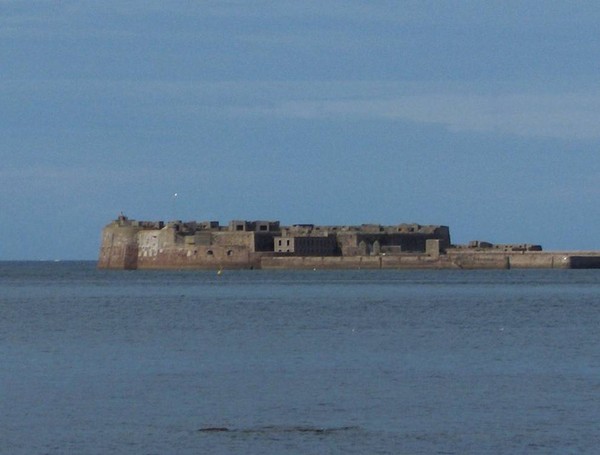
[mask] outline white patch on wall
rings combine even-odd
[[[143,231],[138,233],[138,245],[139,251],[138,255],[141,257],[156,257],[158,253],[158,231]]]

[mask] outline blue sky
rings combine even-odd
[[[132,218],[201,220],[278,219],[285,223],[350,224],[411,222],[449,225],[455,244],[477,239],[501,243],[541,243],[545,249],[599,249],[600,101],[600,42],[597,31],[600,7],[596,1],[224,1],[0,1],[0,259],[96,259],[101,228],[122,211]]]

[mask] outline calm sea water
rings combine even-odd
[[[284,454],[331,454],[599,453],[600,438],[600,270],[488,271],[227,271],[219,277],[215,272],[98,271],[93,263],[4,263],[0,265],[0,453],[13,454]]]

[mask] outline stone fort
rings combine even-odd
[[[235,220],[223,225],[216,221],[137,221],[122,215],[103,228],[98,264],[99,268],[112,269],[304,269],[433,269],[456,268],[460,269],[501,268],[600,268],[600,253],[596,251],[584,252],[545,252],[540,245],[524,243],[512,244],[495,244],[483,241],[472,241],[465,245],[452,245],[449,227],[441,225],[401,224],[389,226],[374,224],[364,224],[353,226],[322,226],[310,224],[281,225],[279,221],[257,221]]]

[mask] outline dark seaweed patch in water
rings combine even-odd
[[[205,427],[207,428],[202,428],[197,431],[201,432],[205,432],[209,433],[216,432],[226,432],[230,431],[228,428],[224,427]]]
[[[264,427],[234,429],[226,427],[209,427],[201,428],[197,431],[205,433],[233,432],[249,434],[255,433],[256,434],[261,433],[265,434],[274,433],[288,433],[311,434],[319,435],[335,433],[347,431],[357,430],[360,428],[356,426],[349,426],[326,428],[319,427],[299,426],[284,427],[280,426],[262,426]]]

